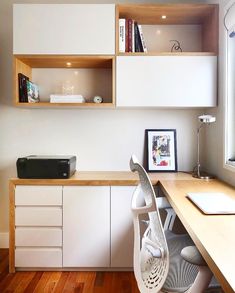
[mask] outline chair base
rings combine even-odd
[[[193,284],[189,290],[188,289],[187,293],[202,293],[207,289],[209,285],[213,275],[210,269],[206,266],[201,266],[200,265],[198,274]]]

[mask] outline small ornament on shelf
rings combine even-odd
[[[62,83],[62,91],[63,95],[73,95],[74,93],[74,86],[71,82],[70,80],[66,80],[66,81]]]
[[[179,41],[177,40],[170,40],[170,42],[174,42],[174,43],[171,49],[171,52],[182,52],[182,49]]]
[[[93,99],[94,103],[102,103],[103,101],[102,97],[97,95],[96,97],[95,95]]]

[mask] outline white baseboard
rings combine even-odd
[[[9,248],[9,234],[8,232],[2,233],[4,232],[0,232],[0,248]]]

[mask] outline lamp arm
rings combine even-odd
[[[200,130],[203,126],[203,123],[201,123],[197,130],[197,173],[198,177],[202,176],[200,174]]]

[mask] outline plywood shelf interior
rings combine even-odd
[[[52,103],[48,102],[30,103],[19,103],[19,102],[15,105],[24,108],[48,108],[46,107],[55,108],[62,107],[71,108],[69,107],[75,108],[73,107],[80,108],[91,108],[89,109],[96,108],[101,109],[106,108],[108,109],[116,107],[115,106],[115,104],[106,102],[104,103],[88,103],[90,102],[84,103]]]
[[[15,105],[19,106],[34,107],[43,107],[66,106],[74,106],[94,108],[111,107],[115,105],[115,85],[114,81],[115,71],[115,60],[114,56],[77,56],[53,55],[14,55],[14,97]],[[49,96],[47,101],[43,100],[39,103],[19,103],[18,73],[22,73],[27,76],[34,82],[33,71],[40,70],[38,69],[44,70],[42,69],[49,70],[55,69],[62,70],[79,70],[88,69],[92,70],[93,74],[99,74],[99,71],[108,71],[104,74],[112,75],[108,79],[107,83],[109,82],[108,87],[107,84],[99,85],[104,88],[107,87],[110,89],[110,94],[108,98],[103,103],[99,104],[91,103],[90,101],[86,103],[49,103]],[[39,88],[40,91],[40,84],[38,84]]]
[[[120,53],[119,51],[118,56],[215,56],[218,54],[211,52],[178,52],[180,53],[174,52],[151,52],[147,53],[141,52],[132,52]]]
[[[218,52],[218,5],[214,4],[121,4],[116,6],[116,28],[118,32],[118,22],[119,18],[133,19],[142,25],[201,25],[202,52],[211,52],[217,54]],[[118,36],[116,37],[117,45],[116,49],[118,49]],[[162,19],[162,15],[166,15],[166,19]]]

